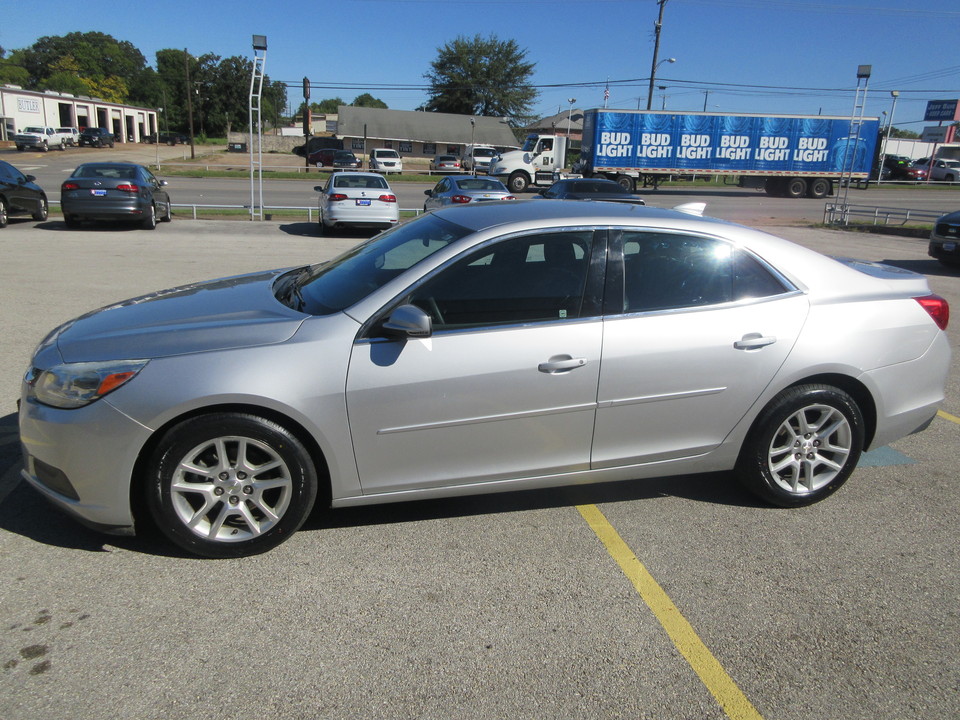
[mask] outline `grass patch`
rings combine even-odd
[[[925,224],[901,226],[861,223],[833,224],[815,223],[809,227],[872,234],[876,234],[925,239],[929,238],[933,228],[933,224]]]

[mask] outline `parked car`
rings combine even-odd
[[[929,167],[929,173],[932,180],[951,182],[956,182],[960,177],[960,160],[946,159],[936,159]]]
[[[310,154],[308,158],[309,163],[318,167],[329,167],[338,168],[359,169],[363,163],[350,151],[331,148],[323,148],[315,151]]]
[[[0,159],[0,229],[7,226],[10,216],[27,214],[37,221],[45,221],[48,217],[48,201],[45,193],[41,187],[35,183],[36,178],[32,175],[26,175],[12,165]]]
[[[623,202],[644,205],[644,200],[639,196],[624,190],[616,181],[605,179],[564,179],[556,182],[549,187],[539,192],[537,196],[547,199],[570,200],[590,200]]]
[[[939,260],[941,264],[949,266],[960,266],[960,210],[940,217],[936,222],[930,236],[928,251],[929,255]]]
[[[494,148],[489,146],[473,145],[467,145],[461,158],[461,163],[465,171],[476,173],[480,172],[486,173],[492,160],[499,155],[498,151]]]
[[[385,229],[399,223],[399,208],[396,196],[385,178],[377,173],[344,171],[332,174],[323,186],[314,188],[320,193],[318,202],[320,234],[324,234],[334,228]]]
[[[510,202],[441,209],[402,224],[324,263],[197,283],[111,305],[55,328],[38,346],[22,385],[18,417],[26,480],[49,500],[84,522],[109,532],[126,533],[152,524],[190,554],[232,558],[265,551],[289,538],[319,502],[332,507],[728,471],[761,499],[786,508],[819,502],[844,485],[865,449],[880,447],[931,423],[942,400],[951,358],[946,329],[949,309],[920,274],[882,264],[832,259],[768,234],[680,212],[618,203]]]
[[[146,167],[130,163],[114,162],[81,163],[61,186],[61,207],[66,225],[72,228],[84,220],[117,220],[141,223],[145,229],[155,229],[158,220],[168,222],[172,220],[172,209],[166,181],[158,180]]]
[[[927,179],[928,173],[928,166],[925,164],[914,163],[901,169],[898,179],[910,181],[922,181]]]
[[[190,137],[181,133],[164,131],[159,133],[151,133],[145,137],[146,142],[153,144],[158,142],[161,144],[167,144],[173,146],[177,144],[190,144]]]
[[[429,162],[429,170],[437,172],[460,172],[462,169],[460,161],[455,155],[437,155]]]
[[[369,169],[374,172],[393,173],[401,173],[403,169],[402,159],[396,150],[381,148],[371,150],[369,158]]]
[[[17,150],[22,151],[28,148],[35,148],[45,152],[54,148],[64,151],[70,140],[68,135],[61,133],[58,129],[47,126],[29,126],[14,135],[13,139]]]
[[[80,132],[77,128],[71,127],[59,127],[56,132],[66,139],[66,144],[72,147],[75,147],[79,145],[79,138]]]
[[[102,147],[108,147],[113,148],[115,143],[114,135],[105,128],[86,128],[80,132],[79,141],[79,146]]]
[[[430,210],[451,205],[462,205],[490,201],[515,200],[516,198],[500,181],[492,178],[471,176],[452,176],[442,179],[434,188],[423,191],[427,198],[424,204],[424,211]]]

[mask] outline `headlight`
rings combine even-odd
[[[130,381],[147,364],[148,360],[130,360],[122,361],[74,363],[65,363],[46,370],[32,369],[25,379],[32,390],[32,394],[38,402],[58,408],[69,409],[82,407],[95,401]]]

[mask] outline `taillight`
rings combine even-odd
[[[118,184],[115,189],[122,191],[135,193],[139,192],[139,187],[135,184]]]
[[[62,184],[62,190],[75,190],[79,189],[79,185],[73,182],[67,181]]]
[[[391,194],[384,194],[379,196],[379,200],[383,202],[392,203],[396,203],[397,199],[395,195]]]
[[[916,298],[915,299],[931,317],[940,329],[945,331],[949,322],[949,305],[946,299],[934,294]]]
[[[328,196],[329,201],[341,201],[347,199],[347,195],[340,193],[335,193]]]
[[[515,200],[518,199],[514,196],[506,196],[502,199],[505,200]]]
[[[458,204],[463,204],[471,202],[472,198],[470,196],[460,195],[455,195],[451,197],[451,202]]]

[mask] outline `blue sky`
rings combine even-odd
[[[159,48],[187,48],[193,55],[252,56],[251,37],[254,33],[268,36],[266,72],[272,79],[294,82],[287,95],[293,103],[301,98],[300,81],[305,75],[313,82],[312,100],[338,96],[348,101],[367,91],[396,109],[412,110],[426,100],[424,75],[440,46],[460,35],[492,35],[516,41],[536,66],[532,82],[542,90],[534,111],[541,116],[568,109],[570,97],[578,108],[603,106],[603,88],[609,79],[611,109],[645,107],[658,6],[656,0],[345,0],[334,2],[215,0],[195,3],[167,0],[153,3],[110,3],[109,12],[87,20],[81,12],[62,13],[33,23],[5,22],[0,30],[0,45],[8,50],[30,46],[38,37],[96,30],[135,44],[151,64]],[[893,124],[920,132],[927,100],[960,98],[960,58],[955,51],[960,11],[954,0],[840,0],[831,3],[815,0],[666,0],[659,59],[677,58],[658,69],[653,108],[688,111],[746,112],[850,115],[858,65],[873,65],[865,111],[874,117],[893,110],[890,90],[900,91]]]

